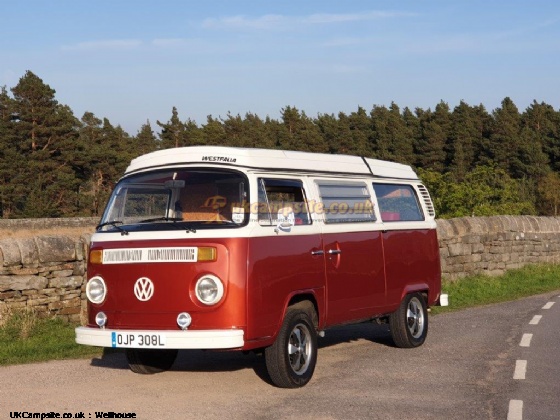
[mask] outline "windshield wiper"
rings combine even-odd
[[[162,216],[160,217],[152,218],[139,221],[139,222],[136,223],[148,223],[162,221],[169,222],[173,222],[173,226],[177,229],[182,229],[182,227],[184,223],[176,223],[179,222],[186,222],[181,218],[183,217],[172,217]],[[186,230],[187,233],[191,232],[192,233],[196,233],[196,229],[195,229],[191,227],[187,227]],[[191,222],[187,222],[188,224],[193,223]]]
[[[130,233],[118,225],[123,223],[123,221],[115,220],[113,221],[105,222],[100,224],[96,226],[96,232],[100,229],[105,226],[111,226],[115,228],[119,231],[120,231],[122,236],[127,235]]]

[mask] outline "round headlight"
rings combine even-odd
[[[106,295],[106,286],[104,281],[100,276],[95,276],[88,281],[86,287],[86,295],[89,300],[93,303],[98,304],[102,303],[105,299]]]
[[[220,301],[222,297],[224,292],[224,288],[222,282],[218,277],[211,275],[205,275],[197,281],[195,289],[196,295],[200,302],[206,305],[213,305]]]

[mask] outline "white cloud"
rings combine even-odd
[[[314,14],[303,19],[303,23],[324,24],[347,22],[368,21],[389,18],[408,17],[417,15],[413,13],[388,11],[366,11],[366,12],[347,14]]]
[[[382,19],[414,16],[417,14],[406,12],[382,11],[364,11],[364,12],[344,14],[314,14],[306,16],[293,16],[270,14],[257,17],[248,17],[244,15],[233,16],[218,18],[210,18],[206,19],[202,22],[202,26],[209,29],[258,29],[281,30],[289,29],[297,26],[310,24],[319,25],[364,21],[368,21]]]
[[[269,29],[282,27],[290,24],[291,19],[281,15],[265,15],[255,18],[249,18],[245,16],[239,15],[238,16],[234,16],[219,18],[209,18],[204,20],[202,24],[203,27],[211,29]]]
[[[77,51],[90,50],[125,50],[134,49],[139,47],[143,44],[141,40],[133,39],[124,39],[118,40],[107,40],[93,41],[81,42],[76,44],[70,45],[66,45],[61,48],[64,50],[73,50]]]

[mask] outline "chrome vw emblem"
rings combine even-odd
[[[153,295],[154,291],[154,287],[153,283],[150,279],[146,277],[142,277],[137,280],[134,286],[134,293],[138,300],[143,301],[148,301]]]

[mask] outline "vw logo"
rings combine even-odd
[[[138,279],[135,283],[134,288],[134,293],[138,300],[143,301],[147,301],[153,296],[154,292],[154,287],[153,283],[148,277],[143,277]]]

